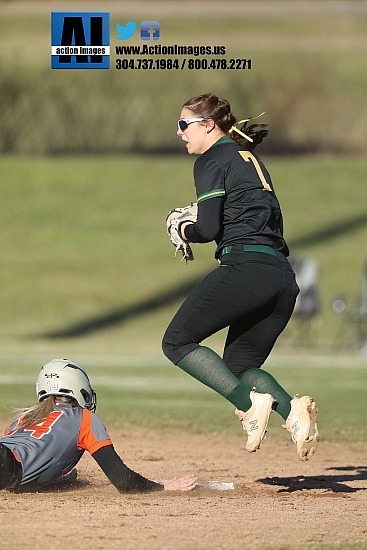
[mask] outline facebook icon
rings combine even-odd
[[[159,22],[155,21],[145,21],[141,23],[141,40],[158,40],[160,37],[160,26]]]

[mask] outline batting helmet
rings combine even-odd
[[[69,397],[75,399],[80,406],[89,410],[95,413],[97,400],[96,394],[92,388],[88,377],[84,369],[74,362],[66,359],[53,359],[42,367],[36,382],[36,390],[38,401],[40,402],[50,395]]]

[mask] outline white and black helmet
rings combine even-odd
[[[92,388],[88,377],[84,369],[74,362],[66,359],[53,359],[42,367],[36,382],[36,391],[39,403],[49,396],[63,396],[72,398],[76,400],[80,406],[89,410],[95,413],[96,407],[96,394]]]

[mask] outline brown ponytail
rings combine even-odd
[[[231,138],[239,144],[243,149],[248,150],[254,150],[256,146],[262,142],[264,138],[268,135],[267,125],[263,124],[259,124],[255,123],[247,127],[248,121],[245,121],[243,125],[236,128],[242,133],[246,135],[250,139],[247,139],[235,130],[230,131]]]

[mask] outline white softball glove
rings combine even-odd
[[[179,251],[182,255],[182,260],[189,261],[194,260],[194,256],[188,241],[184,240],[181,235],[180,229],[183,224],[188,222],[191,223],[195,223],[197,219],[197,203],[191,203],[190,205],[180,208],[176,208],[170,211],[166,219],[167,229],[167,233],[170,240],[175,247],[176,251],[175,256]]]

